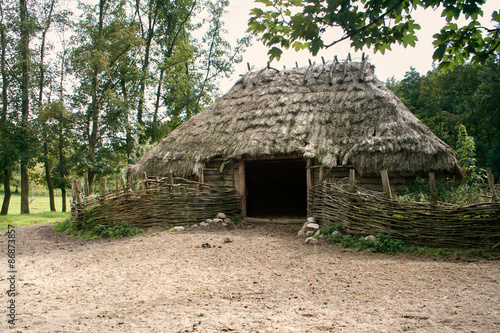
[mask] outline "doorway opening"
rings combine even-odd
[[[286,160],[270,160],[246,161],[245,170],[245,178],[247,193],[247,215],[250,217],[305,217],[307,213],[307,193],[306,170],[306,161],[302,159],[292,159]]]

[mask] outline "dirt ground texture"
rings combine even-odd
[[[16,297],[17,324],[11,327],[7,322],[8,293],[1,292],[2,315],[0,331],[25,332],[422,332],[500,332],[500,262],[496,260],[452,260],[364,253],[337,248],[324,242],[313,246],[303,244],[305,239],[295,236],[300,227],[254,226],[233,229],[217,228],[212,229],[200,228],[176,232],[152,231],[127,239],[87,241],[73,238],[52,230],[52,225],[38,225],[16,229],[17,280]],[[3,272],[0,283],[4,290],[8,289],[7,272],[7,256],[3,255]],[[1,236],[0,247],[5,254],[7,246],[6,236]],[[207,243],[214,247],[202,247]]]

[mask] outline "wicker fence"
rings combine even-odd
[[[326,225],[339,222],[347,227],[347,231],[356,235],[366,235],[381,232],[394,238],[402,240],[409,244],[435,247],[470,248],[495,247],[498,251],[500,240],[500,203],[484,203],[467,206],[460,206],[448,204],[431,205],[430,203],[420,203],[386,199],[383,194],[358,188],[351,194],[344,185],[322,184],[313,188],[310,202],[311,212],[322,224]]]
[[[241,209],[240,200],[233,188],[218,187],[202,183],[194,182],[179,178],[172,179],[164,178],[160,179],[149,179],[126,185],[122,188],[102,196],[92,196],[73,200],[72,207],[72,216],[74,221],[80,224],[92,218],[95,223],[106,224],[128,224],[133,226],[144,227],[174,225],[190,223],[197,223],[209,218],[214,218],[218,212],[224,212],[229,216],[239,214]]]

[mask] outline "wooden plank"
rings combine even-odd
[[[320,168],[319,175],[319,184],[323,183],[325,179],[325,169],[323,166]]]
[[[244,221],[248,223],[261,223],[282,224],[304,224],[305,220],[305,218],[260,218],[250,217],[246,217],[245,216]]]
[[[242,208],[241,213],[242,217],[246,217],[247,213],[246,191],[245,170],[245,160],[239,160],[238,166],[239,184],[239,193],[241,197],[241,206]]]

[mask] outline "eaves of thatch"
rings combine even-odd
[[[375,174],[384,169],[402,174],[412,175],[433,171],[461,177],[462,172],[456,154],[448,145],[438,138],[404,106],[402,102],[374,76],[374,66],[367,63],[348,62],[281,70],[267,69],[249,73],[239,80],[230,91],[205,110],[177,128],[146,154],[131,170],[136,174],[144,172],[151,176],[164,176],[171,171],[178,176],[196,175],[201,165],[216,157],[227,159],[256,158],[283,156],[298,156],[315,159],[323,166],[329,168],[339,166],[352,165],[362,174]]]

